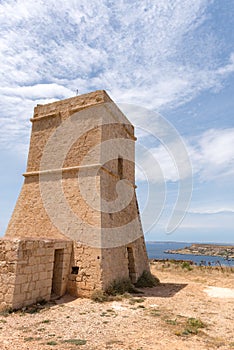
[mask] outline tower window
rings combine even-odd
[[[120,155],[118,158],[118,174],[121,180],[122,178],[123,180],[123,159]]]
[[[73,266],[72,269],[71,274],[78,274],[79,270],[79,267],[77,266]]]

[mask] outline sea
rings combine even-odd
[[[161,260],[168,259],[172,260],[172,259],[176,260],[193,261],[197,265],[204,265],[221,266],[219,265],[226,266],[230,266],[230,267],[234,266],[234,259],[227,259],[223,257],[219,256],[211,256],[183,254],[174,254],[166,253],[167,250],[174,250],[187,247],[194,243],[182,242],[146,242],[146,246],[149,259],[157,259]],[[233,244],[225,244],[227,245],[231,245]],[[208,243],[203,243],[206,244]]]

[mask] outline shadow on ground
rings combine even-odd
[[[152,288],[137,288],[140,293],[134,294],[132,294],[133,298],[134,296],[153,297],[158,297],[167,298],[172,297],[179,292],[189,284],[162,283],[159,284],[159,285]],[[54,298],[54,300],[47,302],[43,302],[32,305],[19,310],[17,311],[20,312],[32,314],[39,312],[44,309],[48,309],[56,305],[60,305],[70,303],[75,301],[78,303],[83,299],[79,298],[76,298],[67,294],[60,298]],[[8,311],[7,314],[9,313]]]
[[[189,284],[185,284],[165,283],[161,283],[157,286],[152,288],[148,288],[140,289],[144,294],[143,295],[147,297],[158,297],[167,298],[172,297],[179,292]]]

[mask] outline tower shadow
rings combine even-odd
[[[167,298],[172,297],[178,293],[189,284],[175,283],[160,283],[159,285],[152,288],[138,288],[140,292],[141,290],[142,292],[142,296],[149,297],[156,297]]]

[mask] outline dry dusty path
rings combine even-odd
[[[121,350],[159,350],[163,349],[182,350],[234,349],[234,339],[233,335],[234,325],[234,300],[233,295],[234,289],[234,273],[212,268],[196,268],[191,271],[186,270],[172,264],[155,263],[151,266],[152,272],[158,276],[162,282],[160,286],[150,289],[145,289],[143,296],[134,296],[122,300],[103,303],[96,303],[87,299],[78,299],[74,300],[66,296],[55,305],[48,305],[36,313],[18,312],[7,315],[0,315],[0,350],[51,349],[65,349],[100,350],[106,349]]]

